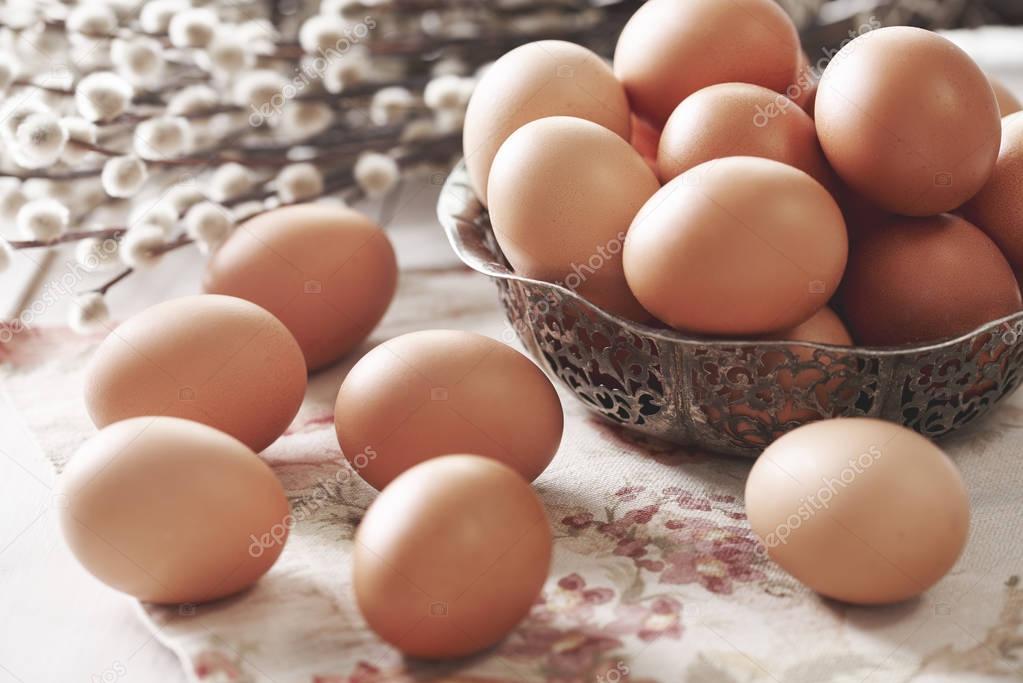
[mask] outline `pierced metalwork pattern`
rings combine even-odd
[[[1023,312],[991,323],[961,338],[917,347],[883,348],[843,347],[791,342],[749,342],[704,340],[622,319],[601,310],[565,287],[516,276],[509,268],[494,239],[488,217],[469,186],[464,166],[460,164],[446,180],[438,205],[438,216],[456,253],[468,266],[495,279],[506,315],[522,341],[538,363],[575,393],[591,410],[620,425],[679,444],[753,457],[778,436],[807,422],[828,417],[873,416],[904,424],[932,438],[940,438],[974,421],[1019,386],[1023,361]]]

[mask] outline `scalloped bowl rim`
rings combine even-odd
[[[983,324],[970,331],[955,337],[919,345],[885,346],[844,346],[792,340],[771,340],[737,339],[690,336],[675,330],[656,327],[623,318],[606,311],[569,288],[556,283],[529,278],[481,260],[468,252],[459,231],[459,222],[475,225],[471,218],[450,213],[445,197],[457,193],[471,202],[465,207],[476,209],[476,215],[482,215],[485,208],[469,187],[464,160],[460,160],[444,181],[437,204],[437,214],[454,252],[463,263],[477,272],[491,277],[526,283],[553,290],[581,304],[615,325],[667,342],[687,346],[715,346],[739,349],[782,348],[803,348],[833,352],[840,351],[857,355],[862,354],[870,357],[912,355],[950,349],[984,334],[1011,331],[1014,325],[1023,325],[1023,310]],[[1023,334],[1023,329],[1016,333]]]

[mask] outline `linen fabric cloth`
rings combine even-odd
[[[191,676],[201,681],[269,681],[275,683],[404,680],[428,675],[467,681],[693,681],[700,683],[771,681],[819,683],[823,681],[1016,681],[1023,678],[1023,607],[1021,522],[1023,394],[1011,398],[973,430],[944,443],[967,481],[973,512],[968,546],[952,573],[921,598],[892,607],[856,608],[817,597],[763,556],[745,518],[742,496],[750,461],[691,451],[639,438],[592,417],[575,398],[561,390],[566,416],[565,434],[558,456],[534,485],[547,509],[556,541],[548,582],[528,618],[494,649],[453,665],[406,661],[369,631],[356,607],[351,586],[350,551],[355,527],[375,495],[341,457],[333,429],[333,400],[347,370],[361,353],[391,336],[428,327],[471,329],[506,341],[514,338],[497,304],[495,287],[479,275],[456,268],[404,274],[396,303],[375,335],[345,363],[312,376],[305,403],[289,431],[264,453],[289,493],[295,524],[283,554],[271,572],[247,592],[215,603],[174,607],[141,606],[140,612],[156,636],[176,653]],[[81,399],[84,363],[99,338],[83,339],[59,328],[26,333],[5,349],[4,386],[55,467],[59,469],[93,431]]]

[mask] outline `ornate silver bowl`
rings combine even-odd
[[[558,377],[586,406],[608,420],[635,431],[686,446],[753,457],[785,432],[816,419],[847,416],[872,416],[903,424],[929,437],[941,438],[973,422],[1019,386],[1023,357],[1023,312],[992,322],[958,338],[925,345],[893,348],[840,347],[800,342],[718,340],[695,338],[670,330],[635,323],[607,313],[565,287],[516,275],[508,266],[494,238],[488,216],[469,185],[464,164],[459,164],[445,181],[438,204],[438,215],[455,252],[469,267],[494,279],[508,319],[526,348],[549,374]]]

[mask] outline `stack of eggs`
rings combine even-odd
[[[489,211],[496,238],[511,267],[524,276],[562,284],[610,312],[638,322],[664,325],[701,337],[786,339],[843,345],[896,346],[958,336],[1023,308],[1016,276],[1023,262],[1023,117],[999,118],[1020,106],[1003,91],[1001,103],[978,65],[947,39],[922,29],[868,23],[833,56],[811,61],[801,50],[795,26],[771,0],[650,0],[626,23],[610,66],[582,47],[558,41],[534,42],[507,53],[485,73],[469,105],[463,147],[472,186]]]

